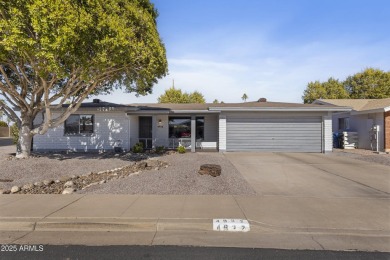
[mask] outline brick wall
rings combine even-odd
[[[385,150],[386,152],[390,152],[390,111],[384,113],[384,123],[385,145]]]

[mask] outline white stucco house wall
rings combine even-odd
[[[378,150],[389,152],[390,150],[390,98],[386,98],[384,99],[320,99],[313,102],[315,104],[342,106],[351,107],[352,111],[348,111],[333,113],[332,118],[333,123],[332,130],[334,132],[347,131],[358,132],[358,148],[372,150],[376,150],[376,145],[378,140]],[[379,129],[377,133],[373,127],[378,125]]]
[[[207,104],[137,104],[123,105],[105,102],[97,99],[92,102],[83,104],[63,125],[49,130],[46,134],[33,136],[33,150],[40,151],[70,150],[75,151],[105,151],[120,147],[126,151],[130,150],[136,143],[141,142],[149,149],[161,146],[172,149],[181,144],[193,152],[204,149],[213,149],[221,152],[230,151],[302,152],[313,152],[324,153],[332,151],[332,113],[350,111],[349,107],[337,107],[333,105],[305,104],[273,102],[258,102]],[[36,118],[36,123],[44,119],[44,113]]]

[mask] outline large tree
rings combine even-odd
[[[303,96],[304,103],[312,103],[314,100],[319,99],[339,99],[348,98],[348,94],[343,85],[339,80],[333,78],[329,78],[328,81],[324,82],[317,81],[313,82],[309,82]]]
[[[369,68],[365,70],[347,78],[344,83],[345,89],[349,92],[350,98],[363,98],[365,99],[386,98],[390,97],[390,71],[386,72],[378,69]]]
[[[20,133],[17,149],[17,157],[29,157],[32,137],[36,134],[43,134],[50,128],[61,124],[78,109],[82,101],[92,94],[107,93],[116,88],[123,88],[127,91],[143,95],[150,93],[154,84],[167,73],[167,65],[165,49],[159,36],[156,25],[157,11],[148,0],[84,0],[55,0],[51,1],[41,0],[0,0],[0,93],[7,102],[1,105],[1,110],[18,125]],[[33,127],[33,120],[42,110],[44,114],[44,123]],[[53,116],[52,109],[60,108],[63,103],[70,100],[70,105],[62,109],[59,115]],[[16,114],[15,109],[21,112]]]
[[[200,92],[196,91],[195,91],[191,93],[187,93],[185,92],[183,93],[181,89],[176,89],[174,86],[170,88],[166,90],[165,90],[164,94],[160,95],[158,98],[158,102],[161,103],[205,103],[205,101],[204,97]]]
[[[327,82],[323,82],[317,81],[308,83],[307,87],[304,91],[304,95],[302,97],[304,103],[310,103],[317,99],[341,99],[345,98],[360,99],[366,99],[385,98],[390,97],[390,71],[386,72],[378,69],[369,68],[365,70],[348,77],[345,81],[341,82],[333,78],[329,78]]]

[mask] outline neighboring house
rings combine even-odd
[[[372,126],[379,126],[378,139],[379,147],[379,151],[383,151],[390,152],[390,98],[386,98],[384,99],[320,99],[313,102],[313,104],[317,104],[341,106],[351,107],[353,111],[347,112],[333,113],[333,132],[348,131],[358,132],[358,148],[376,150],[376,134]]]
[[[213,149],[221,151],[257,151],[280,152],[332,152],[332,123],[331,116],[332,112],[349,111],[349,108],[321,105],[269,102],[258,102],[207,104],[140,104],[122,105],[104,102],[97,99],[90,103],[83,103],[76,113],[70,116],[63,125],[50,130],[44,135],[34,135],[33,144],[33,150],[80,150],[84,151],[97,150],[104,151],[119,146],[128,151],[138,142],[142,142],[146,148],[153,148],[157,146],[172,148],[182,145],[194,152],[197,149]],[[43,120],[44,114],[35,120]]]

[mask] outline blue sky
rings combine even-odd
[[[313,0],[309,1],[277,0],[268,1],[254,0],[233,1],[229,0],[152,0],[159,12],[158,27],[162,39],[166,47],[169,67],[169,75],[160,81],[153,89],[153,94],[138,98],[133,94],[125,94],[118,90],[113,95],[99,96],[103,100],[120,103],[154,103],[164,90],[172,86],[173,78],[176,87],[188,92],[197,90],[204,94],[207,102],[211,102],[215,99],[226,102],[242,102],[241,97],[245,92],[251,102],[263,96],[269,101],[302,102],[301,96],[308,82],[318,80],[324,81],[332,76],[341,80],[368,67],[379,68],[386,71],[390,71],[390,1],[369,0],[365,1],[355,0]]]

